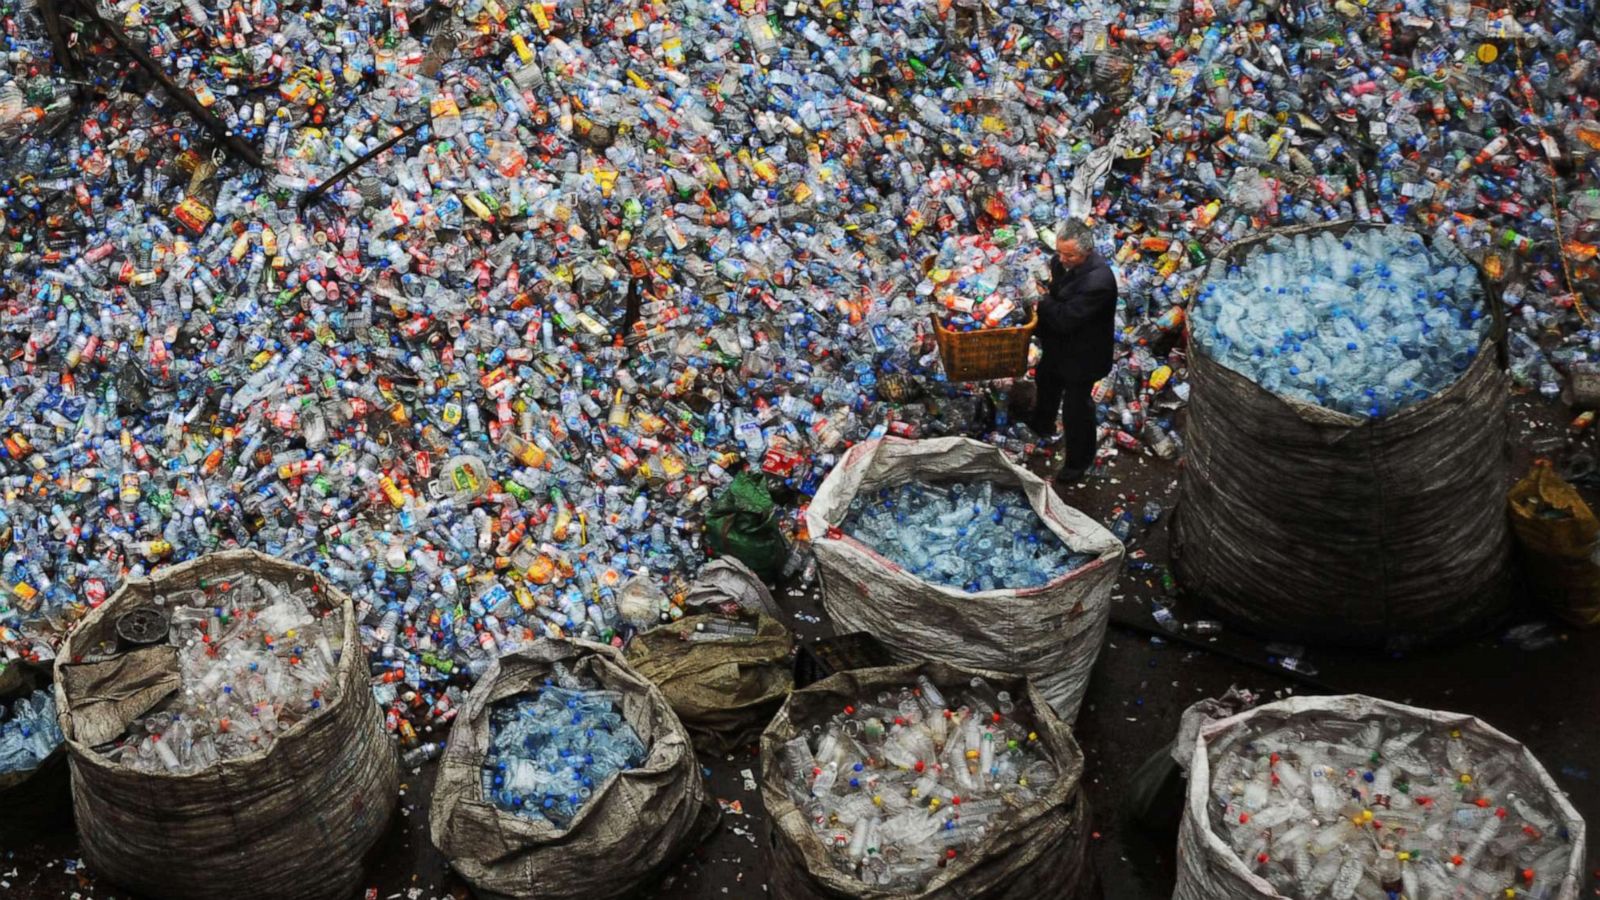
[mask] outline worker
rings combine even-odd
[[[1047,443],[1056,436],[1057,414],[1061,416],[1066,459],[1055,479],[1057,484],[1070,485],[1081,480],[1093,464],[1096,450],[1096,426],[1092,386],[1110,372],[1113,357],[1114,319],[1118,290],[1114,275],[1104,258],[1094,251],[1090,229],[1081,223],[1068,221],[1057,231],[1047,291],[1037,306],[1038,322],[1036,333],[1043,353],[1037,368],[1037,400],[1027,425]]]

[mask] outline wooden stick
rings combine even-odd
[[[431,121],[426,118],[408,127],[344,167],[328,179],[307,191],[298,202],[298,207],[302,210],[319,199],[329,190],[371,159],[391,149],[401,141],[415,133]]]

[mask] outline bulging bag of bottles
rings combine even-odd
[[[610,898],[637,895],[711,832],[717,819],[686,732],[659,689],[630,667],[615,648],[590,642],[542,639],[493,663],[458,715],[441,762],[430,811],[430,840],[482,898]],[[504,729],[539,725],[540,704],[553,701],[570,712],[544,727],[540,741],[519,742],[505,755]],[[586,756],[588,770],[538,765],[534,759],[515,758],[529,745],[540,742],[549,753]],[[602,778],[588,777],[602,756],[609,762]],[[575,734],[571,722],[582,717]]]
[[[83,621],[62,646],[56,669],[56,698],[71,765],[74,811],[85,860],[96,873],[143,895],[173,898],[346,897],[357,888],[365,852],[385,833],[398,799],[398,761],[373,700],[351,600],[316,573],[252,550],[217,552],[126,583]]]
[[[807,512],[806,522],[819,568],[824,606],[839,633],[869,631],[900,661],[932,660],[1029,676],[1063,720],[1074,720],[1107,625],[1111,591],[1121,570],[1122,545],[1109,531],[1059,498],[1047,483],[1009,460],[994,446],[961,437],[914,441],[890,437],[855,445],[820,486]],[[994,570],[987,568],[965,584],[966,573],[916,573],[847,532],[853,502],[906,484],[937,484],[994,485],[991,502],[961,496],[979,512],[946,514],[966,520],[994,517],[1001,529],[981,535],[962,521],[950,527],[995,546],[955,547],[935,554],[937,566],[963,559],[1004,563],[1012,553],[1033,557],[1042,540],[1064,544],[1065,560],[1042,569],[1031,565],[1003,566],[1013,572],[1027,572],[1029,586],[994,583]],[[875,534],[864,537],[894,539],[893,535]]]
[[[1586,626],[1600,625],[1600,522],[1576,488],[1547,465],[1538,464],[1512,488],[1508,498],[1513,529],[1523,554],[1526,574],[1535,589],[1556,614],[1573,625]]]
[[[642,675],[658,686],[698,748],[711,752],[727,752],[748,742],[764,727],[792,689],[792,635],[778,622],[765,616],[729,618],[715,613],[687,617],[637,635],[627,648],[628,662]]]
[[[1577,900],[1584,879],[1585,823],[1543,767],[1524,746],[1475,717],[1408,706],[1361,695],[1290,698],[1200,725],[1187,761],[1189,783],[1178,845],[1178,878],[1173,900],[1275,900],[1329,897],[1527,897],[1542,900]]]
[[[45,830],[66,825],[70,820],[70,796],[66,755],[57,719],[54,694],[49,685],[48,668],[20,661],[0,663],[0,840],[22,842],[35,838]]]
[[[1425,247],[1409,232],[1393,257],[1374,262],[1361,252],[1367,243],[1392,240],[1388,235],[1362,238],[1378,226],[1333,225],[1287,229],[1238,243],[1214,267],[1198,312],[1191,312],[1189,439],[1175,520],[1174,557],[1179,583],[1236,624],[1271,637],[1366,646],[1402,646],[1463,636],[1488,626],[1510,603],[1510,540],[1502,492],[1509,473],[1507,379],[1499,354],[1503,328],[1494,286],[1472,276],[1470,263],[1446,246],[1402,258],[1402,253]],[[1234,282],[1252,277],[1285,283],[1255,287],[1275,297],[1252,317]],[[1211,313],[1204,299],[1213,281],[1224,284]],[[1289,272],[1309,255],[1317,271]],[[1431,258],[1449,271],[1420,268]],[[1316,243],[1334,237],[1332,255]]]
[[[776,900],[867,900],[952,900],[969,897],[1064,900],[1097,895],[1087,855],[1088,804],[1079,787],[1085,760],[1068,727],[1029,678],[931,663],[843,671],[793,693],[761,738],[762,798],[771,820],[768,884]]]

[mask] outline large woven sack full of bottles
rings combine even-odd
[[[170,898],[341,898],[353,894],[361,878],[363,854],[384,834],[398,800],[398,759],[375,704],[351,599],[312,571],[253,551],[219,552],[164,569],[152,577],[131,579],[86,618],[61,647],[55,674],[56,697],[70,760],[74,809],[85,861],[95,873],[146,896]],[[314,711],[274,737],[266,749],[185,771],[144,771],[130,764],[131,746],[116,760],[101,751],[123,738],[131,724],[171,699],[181,688],[177,659],[180,652],[206,652],[203,646],[172,647],[165,630],[130,646],[123,616],[141,610],[174,611],[166,599],[225,587],[234,578],[252,578],[314,597],[342,636],[326,650],[336,661]],[[323,652],[313,648],[285,647],[285,652]],[[234,720],[231,733],[237,735],[246,723]]]
[[[659,689],[630,667],[615,648],[587,642],[543,639],[495,661],[458,715],[441,762],[430,811],[430,838],[482,898],[614,898],[640,895],[715,827],[717,814],[709,798],[688,735]],[[495,712],[504,702],[577,678],[619,698],[620,715],[644,744],[642,760],[596,784],[569,821],[514,814],[486,795],[484,764],[495,736]]]
[[[1080,786],[1085,760],[1067,724],[1053,712],[1046,697],[1026,677],[927,663],[842,671],[794,693],[761,737],[761,797],[770,817],[767,881],[777,900],[955,900],[978,897],[1000,900],[1074,900],[1098,896],[1088,856],[1088,805]],[[942,744],[927,748],[938,760],[896,760],[904,749],[923,739],[922,723],[945,731]],[[957,767],[981,769],[973,775],[988,784],[1013,786],[994,795],[980,787],[970,793],[945,777]],[[986,753],[968,747],[966,729],[1010,727],[1017,724],[1015,742],[980,739]],[[890,838],[912,819],[923,822],[918,836]],[[1030,759],[1025,766],[1001,775],[1003,757]],[[987,706],[979,697],[998,698],[999,710],[976,709],[961,701]],[[990,747],[997,761],[988,775],[979,767]],[[888,707],[897,703],[908,705],[896,724]],[[844,718],[843,735],[834,734],[827,724]]]
[[[1472,716],[1418,708],[1360,695],[1291,698],[1213,720],[1202,713],[1185,757],[1181,744],[1173,753],[1188,769],[1187,801],[1179,832],[1175,900],[1283,900],[1302,897],[1433,896],[1520,896],[1576,900],[1584,882],[1585,823],[1537,759],[1520,743]]]
[[[1063,720],[1075,719],[1109,619],[1110,595],[1120,571],[1124,546],[1095,520],[1065,503],[1045,482],[989,444],[963,438],[908,440],[889,437],[856,445],[842,457],[808,506],[806,522],[820,572],[823,604],[839,633],[865,631],[878,638],[898,661],[934,660],[1030,676]],[[1073,550],[1093,557],[1091,561],[1038,586],[970,592],[919,577],[841,528],[857,496],[913,481],[932,483],[983,482],[1020,489],[1045,528]]]
[[[0,841],[23,841],[37,836],[41,831],[62,826],[70,822],[70,800],[68,768],[64,744],[58,745],[42,759],[32,756],[24,757],[11,767],[5,765],[4,739],[0,739]],[[0,663],[0,708],[8,707],[20,714],[23,704],[37,704],[41,698],[54,698],[49,683],[49,665],[12,660],[9,664]]]
[[[1356,415],[1271,391],[1214,358],[1191,327],[1187,443],[1172,528],[1175,573],[1184,590],[1203,599],[1222,617],[1246,630],[1277,639],[1372,647],[1403,647],[1467,636],[1489,627],[1510,605],[1512,543],[1504,511],[1503,487],[1509,474],[1508,378],[1500,355],[1504,332],[1496,285],[1482,280],[1492,323],[1466,368],[1447,387],[1411,405],[1377,416]],[[1282,229],[1234,244],[1212,272],[1222,273],[1271,240],[1325,234],[1344,236],[1365,226],[1346,224]]]

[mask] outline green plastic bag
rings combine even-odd
[[[787,557],[787,545],[777,522],[776,506],[761,476],[740,472],[729,487],[709,504],[705,517],[706,544],[714,556],[732,556],[745,564],[767,583],[775,583]]]

